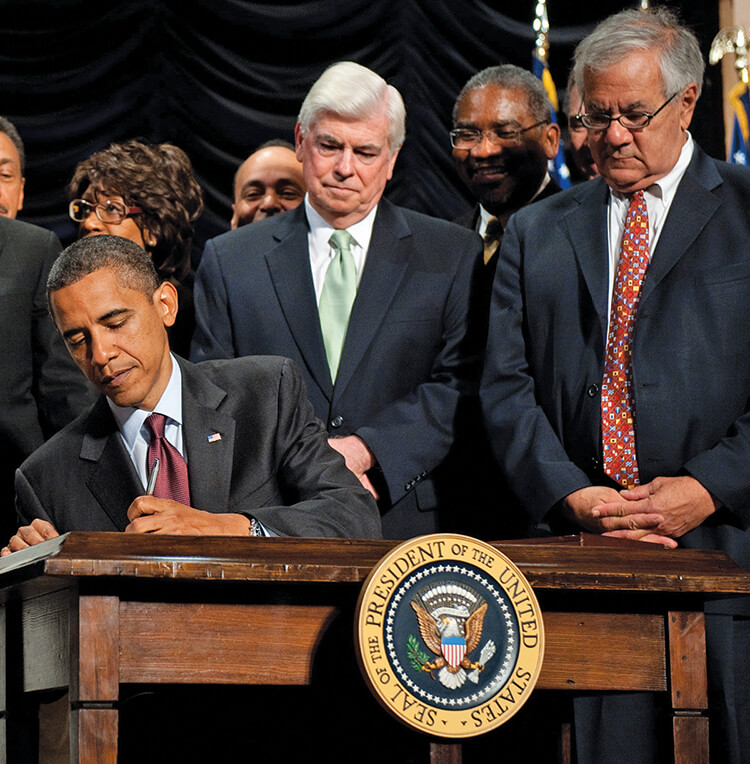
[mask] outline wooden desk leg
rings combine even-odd
[[[673,718],[673,738],[676,764],[700,763],[705,764],[709,763],[707,681],[705,630],[705,620],[702,612],[668,612],[669,665]]]
[[[71,731],[71,762],[95,762],[99,764],[117,764],[117,754],[119,679],[119,598],[111,596],[92,596],[80,595],[76,617],[71,618]]]
[[[446,743],[430,742],[430,764],[461,764],[462,760],[462,747],[461,743]]]

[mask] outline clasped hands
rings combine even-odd
[[[250,521],[245,515],[229,513],[219,514],[202,511],[168,499],[158,498],[150,495],[137,497],[130,506],[127,514],[130,522],[124,531],[128,533],[157,533],[162,534],[215,536],[222,535],[242,536],[249,534]],[[37,518],[29,525],[20,527],[0,553],[4,556],[58,536],[58,532],[50,522]]]
[[[587,531],[609,536],[626,538],[662,544],[672,548],[677,546],[677,539],[700,524],[718,508],[718,503],[698,480],[689,476],[658,477],[649,483],[630,489],[617,490],[609,487],[591,486],[576,491],[567,496],[563,502],[563,512],[566,517]]]

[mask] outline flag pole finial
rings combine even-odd
[[[535,54],[541,61],[546,62],[549,48],[548,34],[549,32],[549,25],[546,4],[546,0],[538,0],[535,9],[535,18],[533,24],[533,29],[536,34],[535,41]]]
[[[747,32],[743,26],[739,25],[721,29],[712,42],[709,54],[709,62],[716,65],[727,53],[735,53],[735,66],[739,79],[746,84],[750,79],[748,71],[748,52],[747,48],[748,40]]]

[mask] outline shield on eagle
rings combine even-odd
[[[460,636],[452,635],[454,636],[444,636],[441,640],[441,651],[449,666],[456,669],[460,664],[466,652],[466,639]]]

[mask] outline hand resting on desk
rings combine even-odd
[[[151,496],[140,496],[133,501],[128,510],[128,518],[130,522],[124,531],[131,533],[154,533],[184,535],[223,535],[240,536],[249,535],[250,523],[248,518],[240,514],[215,514],[195,509],[171,500],[158,498]],[[0,550],[0,555],[5,556],[58,536],[59,534],[52,524],[45,520],[37,518],[29,525],[20,527],[5,547]]]

